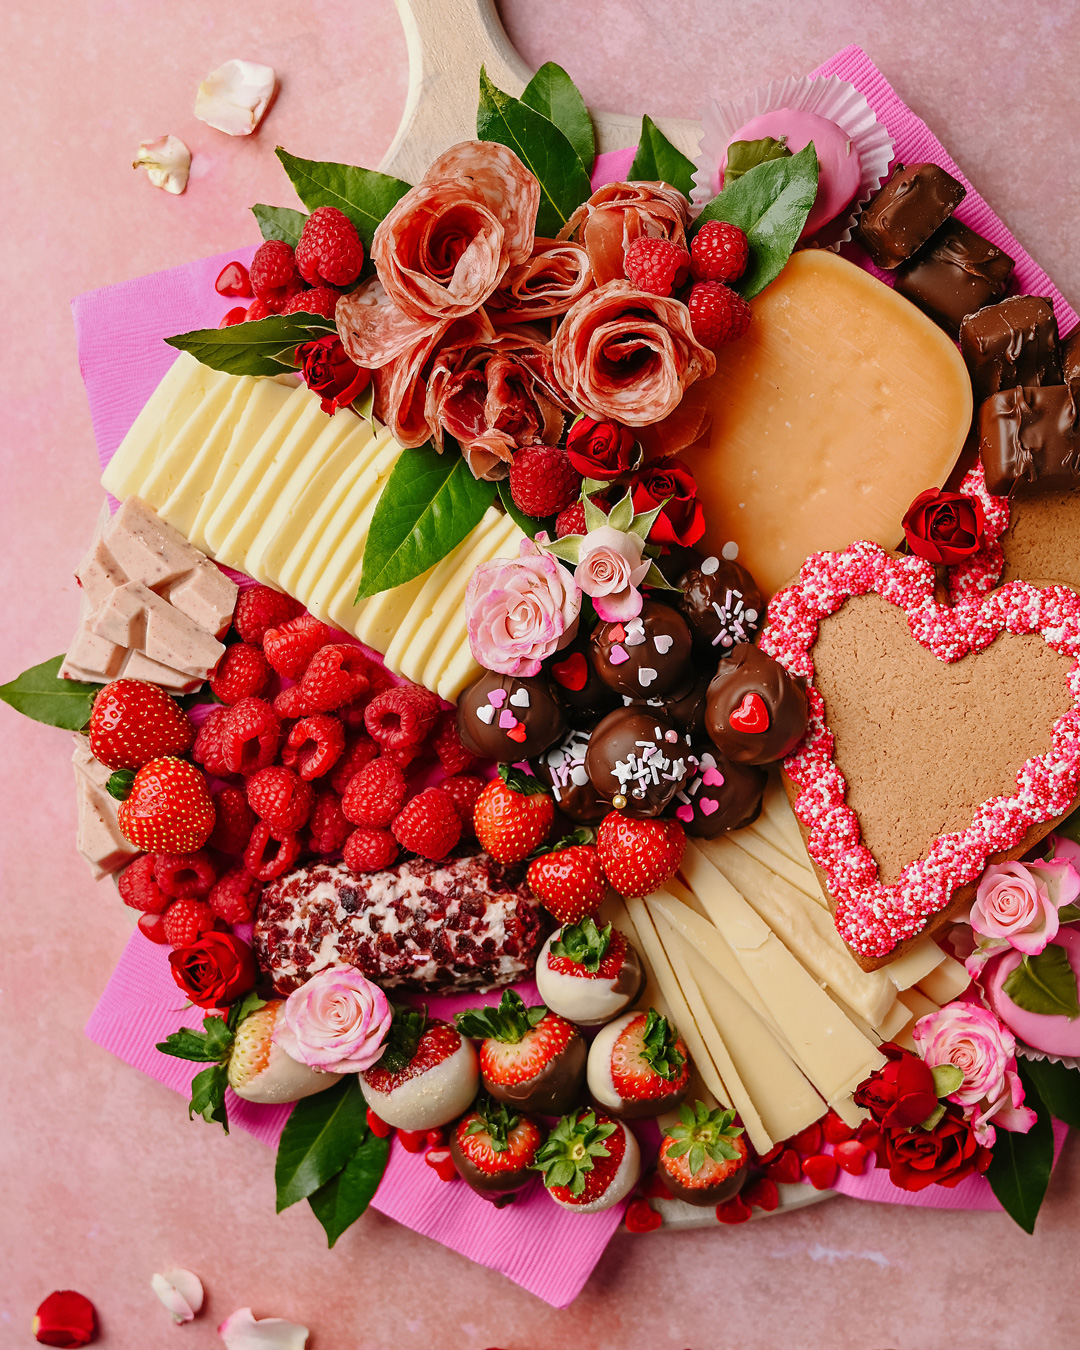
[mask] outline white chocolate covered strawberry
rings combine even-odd
[[[547,939],[537,960],[535,978],[540,995],[549,1009],[579,1025],[592,1026],[606,1023],[635,1003],[644,988],[645,976],[637,951],[624,935],[609,924],[600,930],[591,916],[587,916],[578,923],[558,930]]]
[[[480,1083],[478,1057],[471,1041],[446,1022],[428,1019],[420,1009],[397,1009],[385,1052],[376,1065],[360,1074],[360,1086],[369,1107],[381,1120],[394,1127],[406,1131],[428,1130],[446,1125],[464,1113],[475,1099]]]
[[[588,1057],[587,1080],[590,1094],[598,1106],[615,1116],[628,1119],[656,1117],[678,1105],[686,1095],[690,1078],[688,1052],[676,1029],[651,1007],[647,1012],[627,1013],[604,1026],[593,1041]]]
[[[538,1152],[536,1166],[543,1174],[548,1192],[556,1203],[577,1213],[592,1213],[611,1207],[631,1192],[639,1180],[641,1168],[639,1148],[635,1136],[624,1124],[601,1112],[583,1109],[562,1117]]]
[[[334,1086],[340,1080],[336,1074],[317,1071],[289,1056],[273,1039],[273,1033],[285,1007],[284,1000],[273,1000],[244,1018],[237,1027],[228,1064],[228,1082],[234,1093],[246,1101],[264,1104],[292,1102]]]

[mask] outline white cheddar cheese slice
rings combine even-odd
[[[256,383],[254,377],[241,377],[220,384],[209,390],[198,406],[171,437],[163,436],[157,453],[140,488],[140,496],[157,511],[161,510],[201,452],[207,454],[213,459],[218,459],[229,442],[231,431]]]
[[[905,954],[882,968],[898,991],[904,991],[925,978],[944,961],[946,954],[931,937],[926,936],[915,943]]]
[[[751,857],[802,891],[807,897],[820,903],[816,898],[817,885],[815,876],[811,869],[794,862],[767,835],[763,835],[756,824],[724,835],[724,839],[736,845]]]
[[[916,1019],[929,1015],[938,1011],[939,1005],[916,988],[913,987],[898,993],[898,1001],[902,1003]]]
[[[350,629],[359,640],[380,653],[384,653],[392,639],[402,615],[410,609],[434,569],[429,569],[418,577],[400,586],[367,598],[362,605],[356,607]]]
[[[674,1021],[674,1016],[665,1001],[657,983],[655,974],[642,948],[642,943],[621,896],[610,890],[597,915],[597,925],[602,928],[609,922],[629,940],[639,955],[645,980],[644,987],[634,1006],[645,1009],[653,1007],[662,1015]]]
[[[925,995],[939,1005],[943,1006],[957,998],[966,990],[971,980],[962,962],[946,954],[940,965],[919,980],[916,987]]]
[[[911,1020],[911,1012],[898,997],[892,1007],[882,1020],[877,1030],[882,1039],[886,1041],[891,1040],[906,1027]]]

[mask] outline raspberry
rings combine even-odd
[[[370,735],[383,747],[393,749],[411,746],[419,746],[433,729],[440,711],[439,702],[435,695],[418,685],[406,685],[386,690],[373,699],[365,711],[365,725]]]
[[[273,708],[260,698],[245,698],[227,710],[221,724],[221,739],[222,757],[230,772],[248,775],[271,764],[277,751],[281,730],[279,718]]]
[[[297,268],[292,246],[280,240],[268,240],[259,247],[252,260],[249,271],[250,283],[257,300],[261,300],[273,312],[278,312],[293,292],[300,288],[301,279]]]
[[[342,798],[342,810],[347,819],[357,825],[386,829],[405,803],[408,789],[405,778],[400,768],[391,760],[380,758],[366,766],[350,781]]]
[[[310,660],[300,682],[304,700],[311,712],[327,712],[339,707],[361,694],[367,687],[367,671],[371,663],[359,648],[345,643],[332,643],[320,648]]]
[[[170,897],[182,899],[192,899],[206,896],[217,879],[217,871],[205,849],[191,854],[174,854],[162,853],[155,855],[154,876],[161,889]]]
[[[295,768],[303,780],[309,781],[327,774],[341,756],[345,744],[344,728],[339,718],[326,714],[317,714],[298,721],[290,730],[280,757],[285,765]]]
[[[389,866],[397,856],[398,848],[393,835],[386,830],[361,827],[354,830],[345,842],[343,855],[345,866],[355,873],[365,873],[383,870]]]
[[[383,665],[371,661],[367,671],[368,687],[355,699],[337,710],[337,714],[348,727],[363,728],[365,710],[370,703],[380,692],[397,687],[393,678]]]
[[[303,278],[314,286],[348,286],[359,276],[364,260],[364,249],[355,225],[343,212],[333,207],[319,207],[313,211],[305,222],[296,249],[295,262]]]
[[[219,329],[230,327],[246,321],[249,316],[248,309],[243,306],[238,306],[226,312],[223,316],[218,325]]]
[[[223,777],[230,772],[224,757],[222,737],[224,722],[229,710],[223,707],[211,709],[198,730],[192,750],[192,758],[204,768],[207,773],[216,777]]]
[[[215,289],[222,297],[251,298],[253,294],[251,287],[248,269],[236,261],[231,261],[222,269],[215,281]]]
[[[690,269],[691,255],[683,248],[668,240],[642,235],[632,241],[624,255],[624,274],[640,290],[661,296],[669,296],[685,283]]]
[[[462,832],[462,823],[453,799],[439,788],[428,788],[410,800],[394,820],[392,826],[393,834],[403,848],[432,860],[442,859],[457,844]]]
[[[352,829],[352,825],[343,813],[341,799],[336,793],[329,791],[316,791],[306,831],[307,843],[313,852],[325,856],[336,852],[342,848]]]
[[[201,935],[214,929],[216,922],[216,917],[209,905],[202,901],[194,899],[176,899],[164,913],[164,932],[167,941],[173,948],[191,946]]]
[[[248,847],[244,855],[244,865],[249,872],[260,881],[269,881],[289,870],[300,856],[301,848],[298,837],[294,834],[287,834],[280,840],[273,838],[268,823],[259,820],[254,829]]]
[[[580,492],[581,476],[574,468],[565,449],[543,445],[532,445],[519,450],[512,458],[509,471],[510,492],[514,503],[524,514],[539,518],[556,515],[574,502]]]
[[[232,705],[244,698],[262,694],[266,688],[270,675],[270,668],[261,648],[242,642],[227,648],[210,680],[211,691],[225,704]]]
[[[326,286],[318,286],[313,288],[298,292],[288,300],[281,312],[287,314],[301,312],[318,314],[330,320],[334,319],[339,293]]]
[[[119,895],[125,904],[137,910],[156,915],[162,914],[172,902],[172,897],[164,892],[156,880],[154,873],[155,855],[148,854],[137,858],[123,869],[118,878]]]
[[[692,270],[695,280],[729,283],[737,279],[744,272],[748,259],[748,242],[745,233],[735,225],[719,221],[708,221],[700,227],[691,244]]]
[[[472,766],[477,759],[461,742],[457,729],[456,712],[451,711],[444,714],[440,725],[432,741],[432,745],[446,774],[451,775],[461,773]]]
[[[163,945],[167,943],[164,927],[163,915],[150,912],[143,912],[139,917],[137,924],[138,928],[148,939],[156,944]]]
[[[274,312],[262,299],[255,299],[247,309],[245,317],[245,321],[257,321],[269,316]]]
[[[693,287],[687,302],[694,336],[704,346],[713,349],[742,337],[750,326],[751,312],[748,302],[725,285],[715,282],[698,282]]]
[[[299,680],[315,652],[328,643],[334,642],[339,635],[336,630],[307,614],[301,614],[265,631],[263,639],[264,652],[273,669],[282,677]]]
[[[438,787],[451,798],[461,818],[463,837],[474,838],[473,817],[476,801],[485,785],[483,780],[475,776],[463,775],[455,775],[445,779]]]
[[[381,751],[381,757],[392,762],[404,771],[421,755],[423,747],[415,745],[407,745],[399,747],[384,747]]]
[[[285,720],[299,719],[307,715],[309,711],[299,684],[294,684],[276,694],[273,703],[273,708],[280,718]]]
[[[224,853],[238,855],[244,852],[257,818],[249,806],[244,791],[233,787],[224,787],[214,797],[216,816],[214,829],[208,841],[208,845]]]
[[[379,746],[364,733],[359,733],[348,738],[342,757],[334,768],[330,781],[334,791],[340,795],[344,794],[352,778],[379,755]]]
[[[576,501],[559,513],[555,525],[556,537],[562,538],[572,534],[577,535],[587,533],[584,502]],[[611,503],[599,497],[590,497],[591,502],[606,514],[610,513]]]
[[[271,765],[257,771],[248,778],[246,786],[249,805],[270,828],[272,834],[278,839],[298,831],[306,821],[310,812],[313,795],[313,789],[291,769],[281,765]]]
[[[303,613],[303,607],[291,597],[262,585],[255,585],[241,591],[238,597],[233,618],[233,627],[245,643],[262,644],[268,629],[276,628]]]
[[[237,867],[225,873],[215,884],[209,892],[208,903],[215,915],[230,925],[250,922],[261,895],[261,882],[243,867]]]

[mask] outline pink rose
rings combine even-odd
[[[392,1009],[382,990],[352,966],[325,968],[288,996],[283,1014],[274,1030],[273,1038],[288,1055],[310,1067],[336,1073],[358,1072],[372,1066],[380,1056],[392,1019]]]
[[[1028,955],[1039,954],[1059,931],[1059,908],[1075,902],[1080,893],[1080,876],[1068,860],[1056,859],[1054,861],[1025,863],[1013,862],[991,865],[983,874],[970,913],[969,921],[979,940],[967,963],[968,972],[976,976],[991,955],[1010,946]]]
[[[539,673],[542,661],[571,641],[576,634],[582,594],[557,559],[524,538],[517,559],[495,559],[477,566],[470,579],[466,595],[466,616],[471,652],[480,665],[497,673],[530,677]]]
[[[638,535],[621,531],[605,524],[583,536],[574,579],[581,590],[592,598],[597,613],[604,622],[635,618],[641,612],[642,598],[637,587],[649,570],[650,561],[643,557],[644,541]]]

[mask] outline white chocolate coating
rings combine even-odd
[[[640,1150],[635,1135],[621,1122],[617,1122],[618,1127],[623,1133],[626,1145],[623,1157],[607,1190],[600,1196],[585,1204],[570,1203],[551,1195],[552,1199],[563,1207],[580,1214],[595,1213],[611,1207],[627,1196],[636,1186],[641,1174]]]
[[[463,1037],[459,1048],[449,1057],[425,1072],[405,1081],[388,1093],[378,1091],[369,1084],[366,1073],[360,1073],[361,1090],[370,1108],[384,1121],[393,1127],[410,1131],[432,1129],[448,1124],[464,1113],[475,1099],[479,1086],[479,1066],[476,1051],[471,1040]]]
[[[631,994],[617,988],[617,979],[578,976],[550,969],[547,960],[551,946],[561,935],[561,928],[549,937],[540,952],[534,974],[541,999],[550,1010],[579,1025],[586,1026],[602,1025],[623,1011],[628,1005]]]
[[[603,1027],[592,1042],[587,1062],[587,1086],[594,1101],[601,1107],[608,1110],[618,1110],[622,1104],[622,1099],[613,1082],[611,1067],[612,1054],[616,1040],[622,1032],[639,1014],[631,1012],[618,1017]]]

